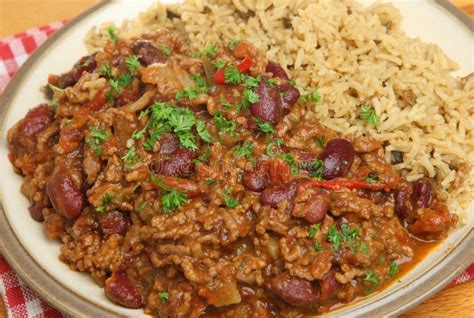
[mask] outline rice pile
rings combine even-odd
[[[249,41],[267,53],[267,57],[285,67],[300,87],[318,87],[322,100],[314,107],[315,114],[322,124],[343,134],[359,135],[368,132],[386,144],[386,156],[389,161],[392,149],[404,152],[404,162],[395,166],[409,180],[416,180],[424,175],[435,178],[452,211],[458,214],[464,222],[469,222],[467,208],[474,197],[474,175],[468,163],[474,163],[474,77],[456,78],[448,74],[459,67],[436,45],[423,43],[418,39],[409,38],[400,28],[401,14],[392,4],[376,4],[366,8],[354,1],[307,0],[189,0],[184,4],[167,6],[157,3],[133,20],[127,21],[117,30],[120,37],[131,37],[165,27],[180,33],[198,50],[223,39],[237,39]],[[90,31],[85,41],[91,51],[103,46],[107,39],[106,24]],[[369,126],[359,117],[362,104],[373,107],[380,119],[378,126]]]

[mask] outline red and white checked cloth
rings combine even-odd
[[[3,257],[0,254],[0,293],[4,302],[8,317],[15,318],[45,317],[48,318],[63,317],[62,314],[42,301],[32,290],[27,287],[11,268]],[[6,38],[0,41],[0,95],[13,75],[33,51],[47,39],[50,35],[63,26],[67,22],[56,22],[39,28],[31,29],[25,32],[12,36]],[[453,281],[450,285],[456,285],[474,279],[474,263],[466,271]]]

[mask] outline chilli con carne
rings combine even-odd
[[[45,91],[51,101],[33,108],[9,131],[10,159],[18,173],[26,177],[21,189],[31,202],[31,218],[42,222],[47,236],[62,242],[60,259],[74,270],[89,273],[112,302],[131,308],[144,308],[146,313],[159,317],[255,317],[293,317],[309,313],[319,313],[377,291],[396,279],[397,273],[415,264],[433,243],[443,239],[457,220],[447,209],[434,187],[434,180],[407,181],[385,162],[383,146],[370,136],[342,136],[320,125],[314,116],[320,96],[317,90],[298,89],[281,66],[271,61],[249,43],[234,41],[212,45],[200,52],[193,51],[175,35],[165,30],[131,39],[117,38],[111,28],[111,39],[100,52],[81,58],[68,73],[50,76]],[[366,116],[373,125],[378,121],[364,108]]]

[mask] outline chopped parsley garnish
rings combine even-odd
[[[206,57],[211,58],[215,56],[217,52],[217,47],[214,45],[208,45],[204,51],[204,55],[205,53]]]
[[[251,104],[257,103],[260,99],[260,96],[255,92],[251,90],[247,89],[245,89],[243,93],[243,96],[248,103]]]
[[[360,111],[361,117],[368,125],[376,125],[379,123],[379,119],[374,109],[364,105],[365,106],[362,106]]]
[[[275,131],[274,127],[273,126],[271,123],[266,122],[254,117],[253,119],[259,130],[265,133],[274,133]]]
[[[191,101],[195,99],[199,94],[203,94],[207,93],[208,90],[206,81],[199,75],[197,74],[191,74],[191,79],[195,82],[196,86],[197,87],[187,87],[178,92],[175,96],[176,100],[180,101],[186,98]]]
[[[192,101],[197,97],[198,93],[195,87],[187,87],[181,90],[182,91],[177,92],[175,97],[177,101],[180,101],[186,98],[187,99],[191,101]]]
[[[137,70],[141,65],[139,61],[139,60],[138,56],[134,55],[129,55],[125,60],[125,62],[131,74],[135,75]]]
[[[308,101],[316,103],[317,102],[321,99],[318,89],[311,89],[313,90],[309,90],[307,94],[301,96],[300,99],[304,101]]]
[[[328,230],[328,241],[332,244],[332,248],[334,251],[338,251],[341,244],[342,239],[340,234],[337,229],[335,225],[331,225],[329,229]]]
[[[160,298],[162,303],[166,303],[168,301],[170,294],[169,296],[169,292],[165,291],[159,292],[159,298]]]
[[[228,45],[229,49],[233,51],[235,48],[240,42],[240,40],[236,39],[232,39],[230,40]]]
[[[280,148],[281,148],[282,144],[283,146],[284,140],[281,138],[275,138],[274,141],[276,145]]]
[[[209,179],[205,180],[204,184],[208,186],[210,186],[214,184],[215,184],[215,179],[211,178],[207,178]]]
[[[136,208],[136,212],[140,213],[141,212],[144,210],[148,203],[148,201],[144,200],[146,201],[144,201],[140,204],[138,208]]]
[[[168,57],[172,55],[173,51],[172,49],[162,44],[161,43],[160,48],[161,52],[166,56]]]
[[[231,65],[227,67],[226,67],[224,71],[224,73],[225,83],[233,85],[237,85],[242,83],[245,79],[245,75],[240,72],[235,65]]]
[[[365,181],[369,183],[373,183],[377,182],[378,179],[377,176],[374,176],[370,175],[366,177]]]
[[[196,129],[198,134],[201,138],[204,141],[208,143],[212,142],[212,137],[207,129],[207,128],[204,122],[202,121],[196,121]]]
[[[101,201],[100,205],[96,207],[96,211],[102,213],[104,212],[109,205],[113,197],[111,193],[106,192],[105,194],[101,196]]]
[[[189,200],[186,194],[175,189],[167,186],[162,183],[159,179],[153,176],[151,180],[166,192],[162,197],[162,208],[164,213],[168,213],[171,210],[177,210]]]
[[[249,161],[253,161],[253,154],[254,148],[251,142],[247,141],[242,145],[239,145],[234,148],[233,150],[233,154],[237,157],[244,157],[248,159]]]
[[[315,141],[316,145],[321,148],[323,148],[325,144],[325,142],[323,138],[321,136],[319,139],[318,137]]]
[[[209,158],[211,154],[211,148],[207,144],[204,148],[204,150],[200,156],[196,159],[193,161],[197,164],[199,163],[208,161]]]
[[[63,123],[64,128],[65,127],[71,124],[73,120],[69,118],[67,119],[65,119]]]
[[[268,80],[267,83],[271,86],[273,87],[277,85],[277,81],[274,79],[272,78]]]
[[[360,236],[359,229],[354,227],[352,228],[347,224],[345,223],[341,225],[341,228],[339,232],[334,224],[329,228],[328,233],[328,240],[332,245],[332,249],[337,252],[343,242],[348,242],[349,247],[352,253],[355,254],[357,253],[356,249],[360,244]]]
[[[308,237],[312,239],[316,234],[319,231],[321,224],[319,223],[315,224],[313,224],[311,225],[309,230],[308,233]]]
[[[98,72],[99,73],[104,75],[111,79],[115,76],[113,76],[111,68],[109,63],[105,63],[97,70]]]
[[[215,63],[215,67],[218,69],[225,67],[226,63],[225,62],[221,60],[217,60]]]
[[[359,252],[366,255],[369,254],[369,247],[367,243],[363,242],[362,242],[359,247]]]
[[[231,104],[226,100],[223,98],[220,99],[220,103],[226,110],[230,110],[232,108],[232,104]]]
[[[101,156],[102,152],[101,146],[104,141],[108,141],[110,138],[103,128],[88,127],[91,133],[90,137],[86,140],[86,142],[89,146],[95,153],[97,156]]]
[[[131,146],[125,156],[121,157],[124,162],[128,170],[129,169],[131,168],[133,164],[137,163],[139,160],[139,158],[137,154],[136,155],[136,150],[135,146]]]
[[[225,204],[227,207],[232,209],[236,207],[239,203],[239,201],[233,197],[232,196],[232,191],[230,188],[226,190],[224,194],[224,200]]]
[[[323,180],[322,176],[324,165],[323,167],[323,162],[319,159],[315,159],[309,163],[309,168],[311,168],[311,170],[310,174],[314,177],[319,180]]]
[[[107,31],[109,38],[110,41],[114,44],[116,44],[118,40],[118,36],[117,35],[115,26],[109,26],[108,28],[107,26]]]
[[[217,111],[214,115],[213,121],[214,123],[220,131],[225,132],[235,132],[236,128],[236,122],[225,119],[220,111]]]
[[[377,287],[380,286],[381,282],[379,278],[375,273],[373,270],[368,270],[364,279],[365,282],[370,283],[371,283],[377,286]]]
[[[113,79],[109,79],[108,83],[109,85],[109,89],[106,94],[106,97],[108,101],[112,101],[113,99],[121,94],[120,84],[119,80]]]
[[[380,255],[378,259],[379,264],[383,264],[385,261],[385,257],[382,255]]]
[[[314,245],[314,249],[316,253],[322,250],[322,247],[318,241],[315,241],[313,247]]]
[[[391,262],[389,267],[389,271],[387,275],[388,278],[392,278],[398,273],[399,269],[399,267],[397,263],[395,262]]]
[[[247,89],[253,89],[258,87],[260,83],[261,79],[259,75],[258,77],[247,76],[247,78],[245,82],[245,85]]]
[[[180,108],[174,105],[160,102],[157,102],[139,115],[143,116],[148,113],[150,117],[145,127],[140,131],[133,133],[132,138],[137,139],[142,137],[147,134],[148,136],[144,143],[144,148],[149,151],[152,150],[157,140],[159,140],[164,132],[171,131],[175,133],[180,142],[180,146],[193,150],[197,149],[196,139],[192,132],[192,129],[195,124],[199,135],[205,141],[210,140],[210,135],[203,123],[199,124],[195,117],[193,112],[188,108]]]

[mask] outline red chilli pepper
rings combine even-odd
[[[302,187],[320,187],[331,190],[339,190],[344,188],[353,189],[367,189],[375,191],[382,190],[386,191],[390,191],[390,187],[386,184],[382,183],[371,183],[363,181],[324,181],[314,180],[306,183],[302,184]]]
[[[242,60],[242,62],[237,65],[237,69],[242,73],[246,72],[248,70],[252,67],[254,63],[252,59],[248,57],[247,57]],[[225,67],[217,70],[214,75],[214,79],[215,83],[219,85],[223,85],[226,83],[225,80]]]

